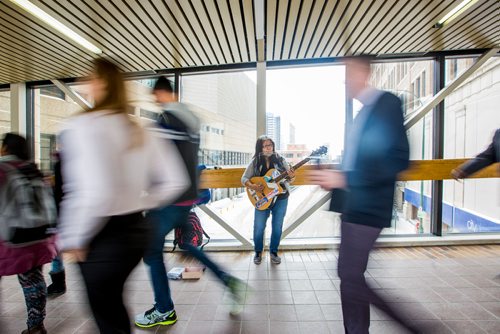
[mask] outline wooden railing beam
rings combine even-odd
[[[417,160],[411,161],[410,168],[400,173],[398,179],[402,181],[435,180],[442,180],[453,179],[450,171],[469,159],[445,159],[441,160]],[[242,188],[240,180],[245,168],[226,168],[228,169],[204,170],[201,177],[200,188],[204,189],[209,188]],[[498,163],[490,166],[477,173],[470,176],[470,178],[491,178],[500,177],[500,167]],[[318,167],[307,165],[296,171],[296,178],[293,185],[306,185],[310,184],[306,177],[307,170]],[[324,168],[334,168],[339,166],[333,165],[325,165]]]

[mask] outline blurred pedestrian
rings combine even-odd
[[[51,271],[49,272],[52,282],[47,288],[47,294],[49,298],[54,298],[60,296],[66,292],[66,275],[62,255],[58,251],[58,253],[51,263]],[[54,197],[58,214],[59,216],[60,208],[60,204],[62,200],[64,194],[63,189],[63,183],[61,171],[61,155],[59,151],[53,155],[57,162],[54,165],[53,190]]]
[[[382,229],[391,226],[394,187],[398,173],[407,168],[409,163],[409,146],[403,122],[403,114],[400,100],[393,94],[378,90],[368,85],[371,70],[369,57],[365,56],[346,60],[346,90],[349,97],[358,99],[364,105],[354,120],[347,142],[341,171],[323,170],[311,171],[309,176],[312,182],[328,190],[337,189],[345,189],[345,196],[332,196],[332,207],[342,208],[341,240],[338,263],[338,272],[341,282],[340,289],[345,333],[368,333],[370,322],[370,304],[376,306],[411,331],[414,331],[398,310],[391,308],[382,297],[367,285],[364,274],[366,270],[370,253]],[[340,198],[344,198],[344,203],[334,203]],[[331,192],[335,195],[340,192]]]
[[[460,179],[465,178],[474,173],[492,164],[500,161],[500,129],[496,129],[493,139],[489,146],[484,151],[479,154],[474,158],[469,160],[456,168],[452,172],[452,176],[456,179]]]
[[[50,262],[56,254],[55,246],[53,237],[41,238],[43,239],[16,246],[10,245],[0,239],[0,277],[17,274],[19,282],[23,290],[28,315],[27,324],[27,329],[21,333],[25,334],[45,334],[44,320],[46,315],[46,306],[47,292],[42,270],[43,265]],[[27,179],[38,179],[43,183],[43,176],[35,164],[31,162],[26,139],[19,135],[12,133],[7,133],[3,139],[1,148],[0,167],[0,209],[3,215],[7,210],[6,206],[12,201],[13,194],[7,188],[8,169],[14,168]],[[27,192],[22,194],[24,201],[23,205],[29,205],[29,198],[33,191],[20,186],[16,189],[18,197],[20,192]],[[0,224],[7,224],[1,217]],[[15,210],[24,210],[18,206]],[[22,215],[21,211],[16,214]]]
[[[198,156],[200,136],[200,124],[198,119],[187,105],[178,102],[178,97],[168,79],[162,76],[157,81],[153,89],[153,93],[163,110],[159,117],[158,128],[152,130],[160,137],[174,142],[184,162],[184,169],[190,177],[191,185],[185,192],[177,196],[173,204],[150,210],[147,214],[147,220],[152,223],[153,237],[144,257],[144,261],[149,267],[155,298],[155,303],[151,309],[135,316],[135,324],[140,327],[147,328],[159,325],[171,325],[177,321],[177,317],[174,307],[166,271],[163,254],[166,235],[176,228],[184,226],[188,223],[188,216],[193,206],[198,200],[199,186]],[[207,256],[203,251],[192,245],[186,244],[184,246],[188,253],[209,268],[229,290],[232,294],[233,302],[232,313],[240,313],[246,291],[246,286],[243,282],[229,274]],[[164,170],[170,169],[169,165],[164,165]]]
[[[148,242],[148,225],[144,222],[142,211],[173,200],[189,186],[189,181],[175,146],[167,141],[159,141],[148,134],[127,114],[126,93],[123,77],[116,65],[100,57],[94,61],[94,70],[88,82],[95,106],[68,121],[62,138],[63,174],[65,195],[61,204],[59,245],[61,250],[69,254],[78,261],[85,284],[91,309],[101,333],[130,333],[131,329],[128,314],[123,302],[123,289],[126,279],[142,257]]]

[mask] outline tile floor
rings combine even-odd
[[[286,251],[282,253],[283,261],[282,265],[270,265],[267,252],[262,265],[253,265],[251,252],[211,252],[210,256],[240,278],[248,282],[254,291],[248,296],[243,314],[235,318],[229,315],[229,292],[208,272],[198,281],[170,281],[179,321],[173,326],[144,330],[134,329],[134,333],[195,333],[232,334],[301,333],[314,334],[343,332],[339,290],[339,280],[336,273],[337,250],[315,251]],[[433,325],[433,333],[500,333],[500,246],[487,246],[424,247],[402,248],[380,248],[372,253],[367,274],[368,281],[398,307],[405,308],[410,320]],[[46,326],[50,334],[98,333],[87,307],[85,293],[77,268],[73,265],[68,265],[67,270],[68,293],[56,299],[48,300]],[[20,333],[25,327],[26,312],[21,289],[15,276],[1,278],[0,284],[0,334]],[[154,299],[145,266],[141,263],[132,274],[126,286],[126,300],[131,316],[150,308]],[[401,329],[378,310],[373,309],[370,333],[403,333]],[[174,266],[183,266],[197,263],[182,253],[169,254],[165,256],[170,268]]]

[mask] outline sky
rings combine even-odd
[[[337,65],[335,66],[323,66],[277,69],[268,69],[266,81],[266,111],[282,118],[282,123],[292,123],[296,129],[296,144],[307,144],[308,149],[312,150],[326,143],[330,145],[330,153],[332,157],[340,154],[343,146],[345,116],[345,73],[344,66]],[[255,71],[247,74],[255,81]]]

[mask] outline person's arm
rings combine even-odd
[[[241,181],[242,185],[248,188],[252,189],[256,191],[260,191],[262,190],[262,186],[257,184],[253,184],[250,179],[255,176],[254,173],[254,167],[253,165],[254,161],[252,158],[252,160],[245,170],[242,176]]]
[[[243,186],[247,187],[251,184],[250,179],[254,176],[253,173],[253,159],[248,166],[246,168],[241,178],[241,182]]]
[[[495,148],[493,143],[500,141],[500,128],[495,133],[492,143],[484,151],[479,154],[474,158],[464,163],[452,171],[453,177],[457,179],[464,178],[494,163],[498,161],[500,157],[497,156]]]
[[[151,144],[149,158],[149,163],[150,185],[147,191],[147,195],[144,202],[144,208],[147,209],[158,207],[169,203],[179,197],[190,185],[190,180],[184,163],[176,146],[169,140],[151,135]]]

